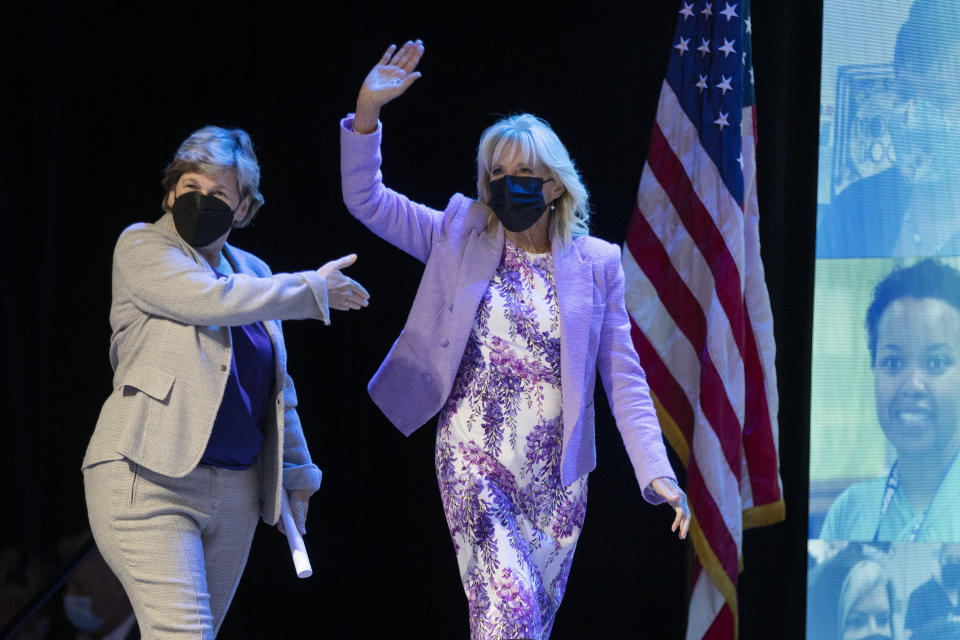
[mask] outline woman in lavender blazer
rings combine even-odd
[[[563,593],[585,512],[587,475],[595,466],[593,389],[598,369],[644,496],[651,503],[669,502],[677,512],[672,528],[685,538],[691,514],[668,461],[644,374],[632,345],[623,298],[624,280],[618,247],[587,235],[587,192],[565,148],[546,123],[530,115],[511,116],[491,126],[481,138],[478,156],[478,200],[455,194],[443,212],[418,204],[383,186],[380,171],[380,107],[403,93],[421,75],[415,70],[424,50],[420,40],[389,48],[362,84],[355,115],[341,121],[341,164],[344,200],[351,213],[378,235],[427,265],[405,327],[367,388],[375,402],[402,433],[410,434],[439,412],[436,452],[437,476],[469,606],[471,638],[548,638]]]

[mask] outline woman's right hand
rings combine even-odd
[[[354,130],[363,134],[373,133],[376,129],[381,107],[402,94],[422,75],[415,70],[424,52],[424,44],[419,39],[413,42],[407,41],[398,51],[396,45],[390,45],[379,61],[367,75],[358,95],[356,115],[354,121]]]
[[[366,289],[356,281],[343,274],[341,270],[353,264],[357,258],[356,254],[350,254],[327,263],[318,269],[318,273],[325,278],[327,291],[327,302],[330,307],[337,310],[356,310],[367,306],[370,296]]]

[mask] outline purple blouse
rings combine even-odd
[[[246,325],[230,327],[233,346],[231,358],[231,368],[221,403],[201,463],[234,470],[246,469],[253,464],[261,448],[264,438],[260,425],[262,416],[271,392],[274,379],[274,352],[270,338],[261,322]]]

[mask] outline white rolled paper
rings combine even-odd
[[[296,526],[290,506],[286,490],[281,487],[281,515],[289,547],[292,555],[293,561],[298,578],[306,578],[312,576],[312,568],[305,547],[303,539]]]

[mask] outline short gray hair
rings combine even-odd
[[[238,190],[241,201],[248,195],[251,199],[246,218],[235,226],[242,227],[247,226],[264,203],[264,199],[259,190],[260,170],[250,136],[242,129],[226,129],[215,126],[206,126],[194,132],[180,145],[173,158],[166,168],[162,182],[165,192],[163,203],[163,211],[169,211],[166,195],[174,188],[182,175],[189,172],[197,172],[212,176],[231,168],[237,170]]]
[[[518,148],[523,158],[535,168],[545,168],[566,188],[555,203],[557,209],[551,213],[550,228],[551,236],[556,236],[562,244],[568,243],[573,237],[588,234],[590,217],[589,194],[575,165],[567,150],[547,122],[531,114],[522,113],[503,118],[486,129],[480,139],[477,156],[477,187],[478,199],[485,203],[490,200],[489,181],[490,169],[514,148]],[[492,214],[487,224],[489,228],[495,227],[497,220]]]

